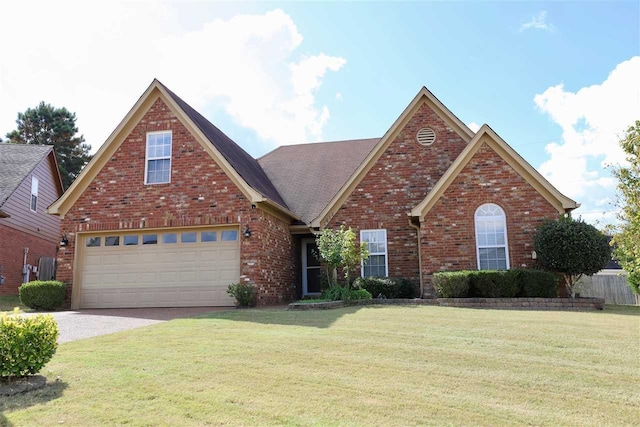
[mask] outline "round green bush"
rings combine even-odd
[[[66,296],[66,285],[59,281],[32,281],[21,285],[19,289],[19,294],[21,303],[30,308],[38,310],[54,310],[60,308],[64,304]]]
[[[17,315],[0,314],[0,378],[5,379],[21,377],[38,373],[50,360],[57,350],[58,329],[57,324],[51,315],[38,315],[34,317],[24,317]]]
[[[228,286],[227,293],[232,296],[236,299],[236,306],[241,307],[254,307],[256,304],[257,289],[253,283],[242,283],[233,283]]]

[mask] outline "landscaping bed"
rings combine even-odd
[[[604,298],[586,298],[581,298],[447,298],[425,299],[379,299],[344,301],[323,301],[315,303],[309,301],[301,302],[296,302],[289,304],[288,309],[297,310],[317,310],[330,309],[348,306],[373,305],[404,305],[408,304],[423,305],[436,305],[453,307],[533,310],[602,310],[604,306]]]

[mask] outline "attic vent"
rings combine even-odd
[[[433,144],[435,140],[436,136],[436,135],[433,129],[429,128],[423,128],[418,131],[417,136],[417,140],[419,144],[427,146]]]

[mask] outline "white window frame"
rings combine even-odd
[[[145,151],[145,162],[144,181],[145,185],[167,184],[171,182],[171,178],[172,158],[171,154],[172,152],[173,139],[171,130],[164,131],[147,132],[146,136]],[[159,134],[168,134],[171,136],[170,151],[168,156],[151,157],[148,155],[149,139],[149,135],[157,135]],[[148,182],[148,168],[150,161],[159,160],[166,160],[169,159],[169,176],[168,181],[164,182]]]
[[[39,185],[39,181],[37,177],[36,176],[32,176],[31,195],[29,201],[30,210],[33,212],[37,212],[38,197]],[[34,204],[34,196],[35,198],[35,207]]]
[[[368,241],[363,238],[366,233],[378,232],[382,232],[384,237],[385,247],[384,252],[369,252],[369,255],[384,255],[385,263],[385,273],[384,277],[388,277],[389,273],[388,264],[388,252],[387,229],[365,229],[360,231],[360,242],[367,243],[367,249],[369,249]],[[366,262],[364,259],[361,263],[361,277],[365,278],[364,273],[365,269],[364,268]]]
[[[505,211],[498,205],[494,203],[486,203],[479,206],[474,213],[474,221],[476,244],[477,265],[477,269],[481,271],[480,254],[480,249],[491,248],[505,248],[506,269],[510,268],[509,246],[508,241],[508,234]],[[483,220],[495,221],[498,220],[502,221],[504,232],[504,244],[488,245],[479,245],[479,236],[478,229],[479,217]],[[493,206],[497,208],[502,215],[486,216],[478,216],[479,211],[485,206]]]

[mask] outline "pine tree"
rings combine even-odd
[[[83,135],[77,136],[78,130],[76,126],[76,115],[65,108],[56,108],[42,101],[36,108],[29,108],[23,113],[18,113],[17,129],[5,135],[8,139],[5,143],[25,144],[52,145],[54,148],[64,187],[68,188],[91,158],[89,153],[90,145],[86,144]]]

